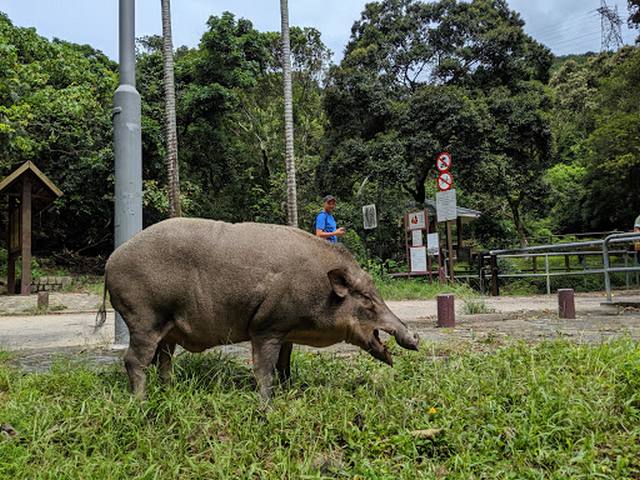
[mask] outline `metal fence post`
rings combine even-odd
[[[604,241],[602,245],[603,265],[604,283],[607,296],[607,301],[610,302],[612,301],[611,286],[610,271],[609,273],[610,265],[608,247],[608,242],[609,236]]]
[[[550,277],[549,272],[550,274],[549,267],[549,261],[548,254],[545,254],[545,263],[546,283],[547,295],[550,295],[551,291],[550,284]]]
[[[630,274],[627,270],[627,272],[625,272],[625,284],[627,289],[630,288]],[[626,268],[628,267],[628,259],[629,261],[628,255],[626,252],[623,256],[625,269]]]

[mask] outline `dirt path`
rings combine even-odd
[[[496,309],[497,313],[474,315],[460,315],[462,301],[457,304],[458,313],[456,327],[452,329],[441,329],[436,326],[436,301],[410,301],[388,302],[391,309],[422,337],[423,342],[446,345],[468,342],[481,348],[489,344],[495,345],[512,340],[537,341],[559,338],[563,338],[578,342],[596,343],[627,334],[640,340],[640,310],[621,310],[601,306],[602,297],[598,295],[576,297],[578,318],[574,320],[562,320],[557,317],[555,299],[544,296],[530,297],[503,297],[487,300],[487,304]],[[86,358],[94,363],[101,364],[121,361],[122,350],[112,350],[111,345],[114,332],[114,315],[111,311],[102,330],[94,332],[95,313],[64,313],[52,315],[24,316],[0,316],[0,350],[10,350],[14,352],[14,361],[19,367],[28,371],[45,369],[61,354],[78,359]],[[218,348],[229,354],[241,357],[246,360],[250,360],[250,346],[247,342]],[[323,350],[341,355],[349,355],[358,350],[350,345],[340,344]],[[317,351],[306,347],[296,347],[308,351]]]

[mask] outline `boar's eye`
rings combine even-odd
[[[366,295],[358,294],[358,297],[361,302],[365,308],[369,309],[373,309],[374,305],[373,301],[370,297]]]

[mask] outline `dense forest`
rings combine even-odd
[[[453,153],[458,203],[483,212],[470,229],[477,245],[485,247],[532,242],[542,235],[631,228],[640,206],[640,49],[627,46],[618,51],[554,58],[550,50],[525,33],[523,20],[502,0],[454,1],[383,0],[368,4],[353,25],[341,62],[335,65],[319,31],[305,27],[291,28],[296,165],[301,229],[309,228],[323,195],[330,192],[338,197],[337,218],[349,231],[345,241],[359,256],[393,257],[402,253],[401,213],[433,197],[435,190],[435,155],[445,149]],[[34,29],[15,27],[6,15],[0,14],[0,179],[25,161],[33,160],[66,194],[36,218],[35,247],[40,252],[70,251],[90,255],[109,253],[112,247],[114,182],[111,114],[113,93],[117,85],[117,64],[90,46],[41,38]],[[206,19],[206,29],[197,48],[178,47],[175,54],[179,156],[183,215],[229,220],[286,223],[286,188],[284,160],[282,78],[279,32],[258,32],[250,21],[226,13]],[[137,85],[142,97],[144,201],[145,225],[166,218],[168,208],[163,133],[162,38],[145,36],[138,41]],[[362,204],[377,204],[379,229],[365,233],[362,229]],[[2,207],[2,224],[6,225],[6,209]]]

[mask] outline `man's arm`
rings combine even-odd
[[[320,229],[316,229],[315,234],[317,236],[322,238],[326,238],[334,236],[338,236],[340,237],[344,235],[345,233],[345,228],[341,227],[336,230],[337,231],[331,232],[324,232],[324,231]]]

